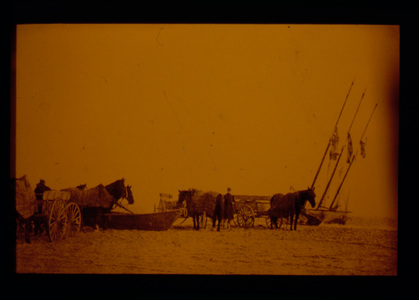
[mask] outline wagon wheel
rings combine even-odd
[[[266,224],[268,229],[274,229],[270,227],[273,225],[272,224],[271,219],[269,216],[265,218]],[[283,220],[285,220],[281,217],[279,217],[277,221],[278,229],[280,229],[283,223]],[[287,224],[287,218],[285,221],[285,224]],[[279,220],[279,225],[278,223]]]
[[[67,235],[71,237],[75,236],[76,233],[79,232],[81,225],[81,212],[79,207],[76,203],[72,202],[71,202],[66,205],[67,219]]]
[[[246,228],[254,226],[255,216],[253,209],[248,205],[244,205],[238,212],[237,218],[237,222],[240,227],[244,227]]]
[[[64,200],[55,200],[52,205],[48,222],[48,228],[49,238],[51,242],[61,239],[65,236],[67,223],[67,217]]]

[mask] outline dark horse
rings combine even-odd
[[[275,224],[275,228],[278,228],[277,222],[278,218],[286,218],[290,217],[290,230],[292,230],[293,220],[295,214],[295,220],[294,231],[297,227],[297,223],[301,210],[305,205],[308,200],[312,207],[316,206],[315,205],[315,196],[314,189],[308,188],[307,190],[299,191],[293,193],[289,193],[285,195],[281,194],[275,194],[271,199],[271,207],[268,212],[269,216],[271,219],[271,229]]]
[[[190,190],[179,191],[178,202],[180,204],[186,201],[186,208],[188,212],[188,216],[193,218],[194,229],[199,230],[199,218],[205,214],[210,217],[213,217],[214,212],[217,193],[211,192],[205,192],[199,191],[195,189],[188,189]]]
[[[218,218],[218,224],[217,231],[220,231],[220,226],[224,216],[224,198],[222,194],[218,194],[216,198],[214,211],[212,219],[213,223],[212,229],[213,228],[215,228],[216,221]]]
[[[125,186],[125,179],[123,178],[105,186],[99,184],[97,187],[85,190],[80,190],[80,188],[76,188],[62,189],[71,193],[70,201],[77,203],[79,205],[82,212],[83,224],[94,227],[97,226],[104,227],[104,214],[109,213],[116,204],[118,200],[126,198],[129,204],[133,204],[134,202],[133,196],[131,190],[131,186]]]

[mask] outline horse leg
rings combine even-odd
[[[31,243],[30,239],[31,227],[31,218],[29,218],[24,221],[24,229],[25,239],[26,243]]]
[[[294,230],[298,229],[297,228],[297,221],[299,217],[299,212],[296,212],[295,223]]]
[[[40,228],[40,223],[38,222],[39,221],[34,219],[34,235],[38,235],[38,231],[41,235],[43,231],[41,227]]]
[[[199,230],[199,215],[196,216],[196,221],[197,225],[196,230]]]
[[[212,225],[213,223],[212,228],[213,230],[215,228],[216,220],[216,215],[215,212],[212,218],[212,223],[213,221]]]
[[[204,215],[201,217],[203,228],[206,229],[207,223],[207,216],[205,212]]]
[[[219,215],[217,216],[218,222],[217,232],[218,231],[220,231],[221,221],[221,216]]]
[[[275,225],[275,230],[276,229],[278,229],[277,219],[279,218],[272,216],[271,219],[271,229],[273,229]]]
[[[100,207],[97,210],[97,212],[95,220],[96,229],[99,230],[100,227],[103,228],[104,213],[104,209]]]
[[[294,216],[292,213],[290,216],[290,230],[292,231],[293,220]]]

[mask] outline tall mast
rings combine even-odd
[[[363,137],[367,129],[373,115],[377,106],[378,106],[378,104],[377,102],[372,112],[372,114],[371,114],[367,124],[362,135],[361,136],[360,140],[362,140]]]
[[[335,127],[337,127],[338,123],[343,111],[345,106],[350,93],[353,85],[354,83],[354,79],[351,84],[350,88],[348,92],[344,103],[340,113],[336,122]]]
[[[335,195],[330,206],[329,205],[329,210],[331,210],[335,201],[336,200],[339,193],[345,180],[352,165],[355,159],[357,154],[355,154],[352,158],[352,159],[343,178]]]
[[[342,148],[341,152],[334,168],[333,172],[327,185],[320,201],[316,209],[319,209],[327,193],[329,187],[331,183],[337,168],[340,160],[342,156],[343,152],[345,148],[345,144]]]
[[[321,162],[314,179],[312,185],[311,184],[311,189],[313,189],[316,181],[319,174],[325,158],[329,149],[331,142],[331,140],[329,139],[325,152],[322,158]],[[334,130],[335,130],[337,126],[343,111],[347,101],[352,88],[354,83],[354,80],[353,80],[350,87],[344,102],[337,120],[335,125]]]
[[[351,123],[349,129],[348,128],[348,133],[349,133],[356,117],[358,112],[363,99],[365,94],[366,89],[365,89],[362,95],[356,111]]]

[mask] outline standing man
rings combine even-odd
[[[43,199],[43,193],[46,191],[52,190],[47,186],[46,187],[45,182],[42,178],[39,183],[37,185],[34,191],[36,196],[36,201],[37,199],[38,204],[37,206],[38,210],[37,214],[42,214],[42,201],[38,201]],[[41,235],[44,231],[41,226],[40,222],[35,222],[34,220],[34,234],[37,235],[38,233],[38,231]]]
[[[39,183],[37,185],[34,192],[35,192],[37,201],[38,200],[42,200],[43,194],[46,191],[52,190],[47,186],[46,187],[45,182],[42,178]],[[42,213],[42,203],[40,204],[38,204],[38,212],[39,214]]]
[[[230,194],[231,188],[228,187],[227,190],[227,194],[224,195],[225,206],[224,207],[224,219],[227,220],[227,228],[230,228],[230,222],[232,218],[233,220],[234,209],[234,205],[235,201],[234,196]]]

